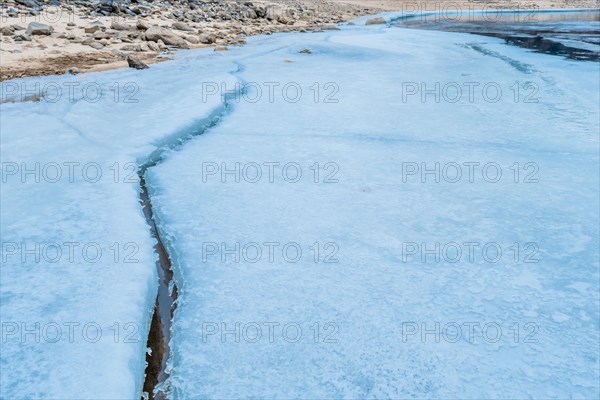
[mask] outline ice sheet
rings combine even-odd
[[[236,65],[221,62],[219,57],[203,51],[192,61],[185,58],[141,72],[128,70],[77,76],[34,78],[2,83],[2,100],[13,99],[18,103],[2,104],[1,119],[2,169],[2,224],[1,311],[2,325],[0,397],[8,399],[27,398],[94,399],[140,398],[144,379],[146,344],[157,288],[154,245],[139,203],[139,184],[135,170],[160,146],[186,134],[195,122],[221,106],[218,97],[202,102],[196,96],[201,83],[197,76],[212,75],[223,81],[236,80],[228,73]],[[39,102],[20,102],[40,93],[46,94]]]
[[[104,257],[92,263],[77,253],[76,261],[42,262],[3,250],[1,285],[2,344],[0,398],[139,398],[143,379],[145,342],[156,289],[153,243],[138,203],[138,182],[126,179],[136,166],[194,132],[203,119],[222,109],[221,95],[243,80],[248,90],[214,129],[171,152],[147,176],[162,237],[173,261],[180,296],[173,326],[171,386],[173,398],[228,398],[551,397],[598,398],[598,185],[598,65],[531,53],[494,39],[454,33],[405,30],[383,26],[347,26],[337,32],[282,34],[250,39],[247,46],[226,52],[190,51],[145,71],[126,71],[4,82],[2,96],[23,97],[22,83],[64,90],[59,102],[2,104],[2,240],[3,244],[61,243],[100,244]],[[9,174],[9,168],[38,162],[42,167],[63,162],[98,163],[104,178],[94,183],[78,169],[74,183],[65,176],[57,183]],[[87,83],[103,87],[105,95],[95,103],[79,90]],[[84,338],[81,327],[96,322],[103,333],[96,343],[93,324]],[[31,333],[22,337],[22,322],[30,330],[39,322],[40,341]],[[440,179],[420,171],[440,165]],[[71,82],[79,83],[72,102],[66,93]],[[467,243],[478,244],[472,261],[467,258]],[[124,262],[133,242],[136,262]],[[455,243],[465,254],[453,263]],[[59,342],[53,343],[57,323],[62,330]],[[431,255],[436,244],[450,252]],[[234,182],[236,163],[240,165],[239,183]],[[462,178],[452,184],[457,164]],[[498,246],[504,257],[493,262]],[[121,251],[114,262],[114,242]],[[253,263],[257,247],[264,253]],[[263,175],[255,182],[257,164]],[[70,336],[68,323],[78,323]],[[298,246],[303,255],[294,263]]]
[[[226,55],[243,67],[238,76],[248,84],[248,95],[233,103],[235,110],[214,129],[193,140],[148,173],[155,209],[174,262],[180,296],[173,327],[172,398],[377,398],[594,397],[598,395],[598,64],[573,62],[504,45],[501,40],[458,34],[379,27],[347,27],[343,32],[281,35],[251,40],[248,46]],[[422,82],[430,89],[439,85],[477,83],[472,102],[466,92],[455,102],[451,93],[421,97]],[[439,184],[434,175],[409,175],[411,166],[440,168]],[[454,262],[452,243],[464,252],[460,261]],[[455,164],[461,167],[462,179],[452,182]],[[479,163],[470,183],[467,166]],[[299,261],[294,262],[296,244],[304,251]],[[469,261],[468,242],[479,249]],[[448,253],[427,254],[437,244]],[[300,100],[292,103],[297,86],[303,90]],[[270,261],[268,243],[278,243]],[[333,254],[338,263],[324,262],[324,256]],[[287,102],[280,90],[290,83]],[[406,94],[415,82],[420,92]],[[298,165],[303,177],[293,183]],[[285,259],[281,252],[286,243],[290,252]],[[497,101],[492,87],[503,90]],[[320,176],[314,177],[315,163],[319,164]],[[273,166],[273,183],[269,179],[269,164]],[[258,246],[263,256],[254,263]],[[276,88],[271,102],[268,86]],[[315,102],[315,82],[321,90]],[[497,247],[504,254],[495,262]],[[259,86],[263,96],[254,101]],[[298,326],[303,332],[295,343]],[[257,164],[263,176],[257,181]],[[315,262],[315,245],[321,250]],[[462,328],[456,342],[456,325]]]

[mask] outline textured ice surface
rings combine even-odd
[[[34,92],[36,87],[49,94],[47,100],[2,105],[1,130],[2,165],[1,216],[2,223],[1,312],[2,325],[0,398],[8,399],[34,398],[57,399],[140,398],[144,376],[146,341],[157,285],[153,243],[138,201],[137,163],[143,163],[156,148],[219,106],[219,100],[198,102],[196,96],[200,83],[198,76],[210,75],[225,80],[234,65],[220,63],[219,58],[204,56],[194,62],[183,60],[156,66],[145,74],[129,70],[79,76],[49,77],[6,82],[2,86],[3,98],[23,99],[25,91]],[[95,89],[102,87],[103,95],[97,98]],[[35,172],[23,174],[25,168]]]
[[[354,27],[332,33],[275,35],[251,40],[247,47],[232,50],[225,56],[243,66],[238,76],[249,84],[249,93],[216,128],[196,138],[148,172],[154,206],[175,265],[180,297],[173,327],[172,389],[175,398],[393,398],[420,397],[453,398],[598,397],[598,89],[598,64],[573,62],[504,45],[501,40],[458,34],[379,27]],[[466,89],[456,103],[451,92],[438,103],[431,94],[422,101],[419,94],[402,98],[408,83],[426,83],[431,90],[436,84],[478,82],[472,103]],[[432,169],[437,161],[442,166],[461,164],[463,176],[456,184],[417,174],[403,177],[403,163],[425,163]],[[480,244],[472,262],[466,254],[456,263],[451,248],[439,257],[408,254],[407,243],[425,243],[428,249],[456,242],[465,253],[467,241]],[[282,179],[282,165],[298,162],[304,175],[296,184]],[[280,253],[285,243],[298,243],[303,252],[299,262],[287,262]],[[283,101],[281,88],[292,81],[304,90],[299,102]],[[503,174],[497,183],[491,169],[483,180],[481,166],[495,162]],[[326,83],[335,84],[337,103],[324,103]],[[498,101],[492,88],[483,99],[482,88],[487,84],[502,89]],[[240,163],[240,183],[233,173],[222,176],[222,168],[234,169]],[[470,184],[466,163],[480,163]],[[279,242],[271,263],[265,242]],[[323,263],[323,257],[337,248],[336,263]],[[266,82],[279,83],[270,102]],[[438,322],[439,343],[434,332],[421,337],[421,326],[434,331]],[[270,183],[267,162],[278,162]],[[262,178],[255,183],[255,164],[262,165]],[[484,259],[480,249],[490,242],[494,246]],[[262,258],[255,263],[256,246],[247,243],[261,244]],[[310,247],[316,242],[320,245],[319,263]],[[320,164],[319,183],[314,183],[314,163]],[[337,167],[336,182],[322,182]],[[321,86],[317,103],[309,86]],[[504,252],[500,260],[493,262],[497,246]],[[226,255],[212,243],[235,250]],[[518,101],[514,99],[514,83],[520,86]],[[534,89],[536,102],[524,102]],[[463,330],[455,343],[456,324]],[[515,184],[514,165],[521,171]],[[298,325],[303,332],[294,344]],[[255,100],[258,85],[263,97]],[[447,168],[448,181],[456,176]],[[313,54],[298,54],[305,47]],[[503,330],[497,340],[496,326]]]
[[[504,45],[500,40],[461,34],[357,26],[331,33],[274,35],[250,40],[250,45],[224,53],[182,52],[179,60],[156,65],[145,71],[126,71],[24,80],[28,85],[72,82],[100,84],[107,94],[96,102],[82,100],[2,105],[2,163],[98,162],[104,177],[95,184],[83,180],[35,183],[10,174],[2,184],[2,243],[94,243],[104,248],[100,263],[78,258],[52,263],[5,253],[1,271],[2,337],[0,398],[139,398],[143,378],[145,339],[156,289],[153,244],[138,203],[137,182],[124,182],[127,162],[143,163],[160,147],[187,135],[220,106],[220,87],[233,90],[238,79],[249,83],[249,91],[215,129],[194,139],[147,172],[162,235],[172,257],[180,294],[172,335],[172,386],[174,398],[200,398],[531,397],[598,397],[598,103],[598,64],[568,61]],[[452,250],[444,257],[408,255],[406,244],[458,243],[465,252],[465,242],[481,243],[472,261],[451,262]],[[435,182],[430,174],[423,184],[419,175],[402,176],[403,166],[461,164],[463,176],[457,183]],[[206,244],[244,245],[251,242],[261,244],[263,259],[254,263],[251,246],[238,263],[232,254],[207,254]],[[464,92],[454,104],[452,86],[438,104],[431,93],[421,101],[421,83],[433,88],[455,82]],[[238,184],[232,175],[202,175],[214,166],[233,168],[236,162],[249,167]],[[123,248],[116,263],[109,245],[137,244],[134,263],[125,263]],[[497,184],[484,181],[480,166],[495,162],[504,173]],[[282,165],[297,162],[304,174],[296,184],[282,179]],[[286,262],[280,251],[286,243],[298,243],[303,252],[299,262]],[[483,259],[481,245],[497,242],[504,256],[495,263]],[[102,337],[95,344],[93,326],[85,339],[80,328],[91,321],[102,327]],[[436,334],[409,334],[409,328],[434,329],[437,323],[449,330]],[[281,89],[288,84],[288,99],[295,97],[294,86],[303,89],[299,102],[284,101]],[[490,100],[499,86],[503,94],[497,102],[485,101],[481,91],[488,84]],[[29,329],[40,323],[40,343],[32,333],[22,337],[22,322]],[[251,162],[261,164],[263,175],[257,183],[246,182],[254,177]],[[468,181],[468,162],[480,162],[473,183]],[[52,344],[54,323],[63,327],[59,342]],[[279,163],[271,184],[266,163]],[[270,263],[266,243],[279,242]],[[465,83],[478,83],[471,103]],[[121,173],[116,184],[111,166],[117,162]],[[67,323],[77,323],[71,344]],[[314,163],[319,163],[318,183],[314,183]],[[495,342],[495,326],[502,326],[502,335]],[[515,184],[513,167],[517,161],[520,173]],[[115,82],[120,89],[119,102],[114,101]],[[470,337],[466,323],[478,324]],[[337,263],[323,262],[333,252]],[[514,242],[520,247],[516,263],[514,257]],[[3,95],[15,89],[3,83]],[[454,343],[456,324],[463,329]],[[130,82],[139,88],[132,99]],[[314,258],[315,241],[319,249],[318,263]],[[481,327],[489,323],[486,341]],[[259,86],[263,97],[253,102]],[[276,83],[272,102],[268,89]],[[539,102],[524,103],[527,95]],[[528,255],[538,263],[523,262]],[[313,54],[298,54],[307,47]]]

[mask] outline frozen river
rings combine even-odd
[[[155,242],[139,201],[138,166],[142,166],[155,224],[173,269],[177,300],[170,331],[168,377],[158,389],[172,398],[598,398],[599,336],[599,62],[556,57],[508,45],[500,38],[437,30],[404,29],[358,22],[334,32],[278,34],[251,38],[246,46],[219,53],[206,50],[180,52],[176,59],[142,71],[126,70],[3,82],[3,96],[18,96],[24,88],[64,89],[58,100],[2,104],[2,267],[1,271],[2,337],[0,398],[140,398],[143,389],[147,338],[158,289]],[[99,87],[101,96],[93,101],[81,87]],[[64,94],[76,83],[74,97]]]

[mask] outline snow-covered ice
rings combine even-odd
[[[379,26],[348,26],[337,32],[280,34],[250,39],[248,45],[225,52],[191,51],[144,71],[116,71],[72,77],[31,78],[18,83],[98,83],[107,94],[99,100],[2,104],[2,242],[1,299],[2,337],[0,398],[139,398],[143,379],[145,342],[157,284],[152,240],[138,201],[138,182],[125,180],[128,163],[142,164],[162,146],[174,143],[221,109],[222,89],[236,89],[235,82],[246,82],[247,93],[229,101],[232,109],[214,128],[166,155],[146,176],[161,235],[173,262],[180,297],[172,326],[170,387],[173,398],[525,398],[593,398],[599,395],[598,231],[599,213],[599,64],[570,61],[505,45],[501,40],[456,33],[409,30]],[[31,175],[11,174],[10,167],[33,163],[98,162],[104,176],[95,184],[76,174],[76,182],[34,182]],[[54,242],[98,243],[104,252],[100,262],[62,257],[58,262],[40,261],[4,245]],[[90,321],[102,327],[102,337],[94,343],[79,330]],[[124,102],[124,87],[134,82],[136,103]],[[125,262],[124,244],[137,245],[133,263]],[[39,344],[33,333],[22,336],[23,327],[41,326]],[[53,324],[63,327],[59,342],[53,344]],[[65,323],[78,323],[72,344]],[[439,163],[439,177],[422,171]],[[123,250],[114,261],[114,242]],[[119,323],[119,339],[114,338],[114,323]],[[4,82],[4,94],[15,88]],[[136,327],[132,342],[124,339]],[[115,162],[121,174],[115,183]],[[114,88],[122,90],[115,103]]]
[[[140,206],[136,169],[161,145],[186,132],[196,122],[220,107],[220,99],[197,102],[196,92],[201,88],[197,75],[211,75],[225,81],[235,79],[226,71],[235,69],[235,64],[222,64],[216,56],[214,62],[193,66],[186,60],[156,66],[146,73],[127,71],[59,77],[34,78],[3,83],[3,97],[23,98],[25,91],[45,90],[49,101],[3,104],[1,114],[2,175],[1,212],[2,225],[1,312],[2,323],[0,397],[8,399],[35,398],[73,399],[122,398],[140,398],[144,379],[146,341],[157,289],[154,244]],[[96,88],[102,87],[103,96],[97,96]]]
[[[257,39],[227,55],[244,66],[239,74],[250,90],[216,128],[196,138],[147,173],[155,209],[174,261],[180,296],[173,327],[171,385],[174,398],[457,398],[593,397],[598,396],[598,65],[531,53],[496,40],[469,35],[396,29],[355,27],[334,33],[277,35]],[[465,92],[455,103],[451,86],[437,104],[434,95],[406,94],[423,83],[431,90],[436,84],[458,83]],[[438,184],[434,175],[408,174],[415,165],[432,169],[437,161],[444,172]],[[464,82],[479,83],[470,102]],[[468,243],[478,243],[472,261],[468,259]],[[434,249],[440,244],[439,260],[424,251]],[[455,166],[462,167],[462,178],[455,183]],[[454,263],[456,247],[462,251],[462,260]],[[474,167],[473,183],[469,182],[468,164]],[[302,97],[295,103],[297,86],[302,89]],[[290,83],[286,102],[281,90]],[[293,184],[299,166],[303,176]],[[503,90],[497,102],[494,87]],[[321,90],[315,102],[315,82]],[[295,263],[297,246],[303,254]],[[495,249],[504,251],[497,261]],[[275,88],[270,100],[269,85]]]

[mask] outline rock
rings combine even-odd
[[[139,52],[143,51],[142,47],[138,44],[127,44],[129,45],[122,46],[120,49],[120,50],[130,52]]]
[[[100,26],[96,25],[93,25],[89,27],[85,27],[84,30],[85,33],[94,33],[100,30]]]
[[[67,26],[71,27],[75,27],[77,25],[73,22],[69,22],[68,24],[67,22]]]
[[[183,31],[189,31],[187,32],[193,31],[195,30],[186,24],[182,22],[176,22],[174,23],[173,23],[172,27],[175,29]]]
[[[305,54],[312,54],[312,51],[308,49],[304,49],[302,50],[298,53]]]
[[[152,51],[159,51],[161,50],[159,44],[158,44],[154,42],[147,42],[147,44],[148,48]]]
[[[16,0],[16,3],[18,3],[26,7],[31,8],[36,8],[37,6],[36,2],[32,0]]]
[[[161,39],[165,44],[173,46],[179,48],[189,48],[189,46],[185,40],[181,37],[175,34],[166,28],[154,26],[148,29],[145,33],[145,37],[146,41],[152,41],[156,42]]]
[[[49,25],[36,22],[31,22],[30,24],[29,22],[26,32],[26,34],[35,35],[50,35],[53,31],[53,27]]]
[[[149,66],[144,63],[140,60],[134,56],[128,55],[127,57],[127,61],[130,68],[134,68],[140,70],[149,68]]]
[[[282,4],[277,4],[273,3],[273,4],[268,5],[265,11],[265,16],[268,20],[275,21],[285,24],[288,22],[289,17],[293,17],[293,9],[289,8]],[[257,10],[256,14],[263,14]]]
[[[98,30],[105,29],[105,27],[103,23],[101,21],[97,20],[93,22],[92,21],[91,26],[87,27],[84,28],[84,32],[87,33],[94,33],[98,31]],[[66,25],[70,26],[69,24]],[[75,24],[72,25],[75,26]]]
[[[125,53],[117,49],[111,49],[110,52],[112,53],[120,59],[126,60],[127,56],[127,53]]]
[[[10,26],[16,31],[25,30],[25,28],[17,24],[14,24]]]
[[[81,72],[79,68],[75,67],[70,67],[72,68],[68,68],[66,71],[67,74],[77,75],[78,74]]]
[[[199,36],[199,41],[204,44],[211,44],[215,42],[216,40],[216,36],[213,34],[203,34]]]
[[[150,26],[143,20],[139,19],[136,24],[137,29],[145,31],[149,29]]]
[[[246,9],[248,10],[245,10],[244,16],[249,19],[256,19],[258,18],[258,14],[257,13],[254,9],[250,8]]]
[[[226,46],[216,46],[214,49],[214,51],[228,51],[228,47]]]
[[[104,39],[110,37],[109,35],[101,31],[98,31],[93,34],[94,39],[101,40],[99,39]]]
[[[116,21],[113,20],[111,24],[111,29],[117,30],[120,31],[132,30],[133,28],[132,26],[127,24]]]
[[[18,34],[20,35],[15,35],[13,39],[14,39],[15,42],[27,41],[31,41],[32,40],[30,35],[26,34]]]
[[[327,24],[327,25],[320,26],[322,30],[339,30],[341,29],[334,25]]]
[[[0,33],[5,36],[12,36],[14,33],[14,29],[10,26],[5,26],[1,28],[0,29]]]
[[[187,35],[183,37],[185,38],[184,39],[190,43],[194,44],[198,44],[200,42],[199,38],[198,38],[194,36]]]
[[[62,53],[58,50],[51,50],[47,52],[49,53],[47,54],[52,54],[54,55]]]
[[[100,43],[96,42],[93,42],[89,44],[89,46],[97,50],[103,49],[104,47],[104,45]]]
[[[384,24],[386,24],[386,22],[384,18],[382,17],[377,17],[375,18],[371,18],[366,20],[365,25]]]

